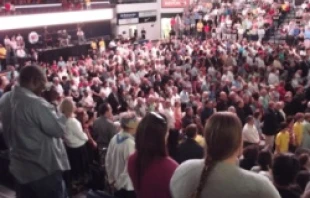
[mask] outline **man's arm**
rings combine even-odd
[[[65,126],[67,119],[64,115],[58,115],[51,105],[42,99],[40,102],[38,100],[36,104],[32,104],[31,112],[35,122],[37,123],[42,130],[42,132],[49,136],[59,138],[63,136],[64,132]]]
[[[109,142],[110,142],[112,138],[113,138],[116,133],[117,135],[117,129],[113,123],[111,123],[107,126],[109,126],[107,131],[108,131],[109,138],[108,136]]]

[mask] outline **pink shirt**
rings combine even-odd
[[[146,170],[143,175],[141,179],[140,185],[140,189],[137,191],[138,181],[136,167],[137,154],[136,152],[129,157],[128,166],[128,172],[131,179],[137,196],[137,198],[170,198],[172,197],[170,193],[169,186],[171,178],[178,165],[176,162],[169,157],[164,157],[155,159]]]

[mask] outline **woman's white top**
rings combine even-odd
[[[276,198],[280,198],[279,193],[271,182],[265,177],[259,174],[244,170],[235,165],[230,164],[223,162],[219,162],[211,172],[201,192],[201,198],[209,197],[214,198]],[[189,198],[197,189],[202,171],[204,167],[204,160],[188,160],[180,165],[176,170],[173,175],[170,182],[170,189],[172,198]]]
[[[80,147],[85,144],[88,140],[87,134],[83,131],[81,123],[75,118],[69,118],[66,123],[64,138],[66,145],[71,148],[76,148]]]
[[[250,143],[258,144],[260,140],[258,131],[255,126],[256,125],[252,125],[252,126],[248,124],[245,124],[245,127],[244,125],[242,133],[243,137],[243,141]]]
[[[259,36],[260,35],[264,35],[265,34],[265,30],[262,28],[261,28],[257,30]]]

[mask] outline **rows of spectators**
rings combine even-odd
[[[206,24],[201,24],[199,5],[189,12],[186,18],[172,21],[172,33],[169,41],[148,42],[142,45],[113,40],[109,45],[92,43],[92,54],[66,60],[61,57],[51,64],[41,63],[37,66],[26,66],[18,72],[11,66],[7,76],[0,77],[0,109],[5,139],[11,155],[10,169],[19,184],[18,192],[23,197],[64,197],[65,189],[62,184],[63,172],[72,169],[65,177],[68,189],[74,189],[94,179],[90,173],[90,165],[95,161],[104,166],[111,193],[120,198],[135,197],[179,197],[260,197],[281,198],[309,197],[308,184],[310,176],[309,162],[310,136],[310,91],[309,54],[306,41],[289,42],[279,45],[269,41],[267,36],[259,36],[257,28],[273,29],[272,21],[266,27],[258,17],[266,19],[273,17],[272,10],[280,10],[280,26],[292,8],[287,2],[279,6],[266,2],[257,2],[256,6],[243,14],[242,20],[235,20],[237,10],[245,10],[243,6],[248,7],[247,3],[235,7],[230,4],[220,7],[217,3],[202,7],[207,15]],[[238,37],[228,37],[224,28],[237,27]],[[209,34],[215,28],[216,35]]]

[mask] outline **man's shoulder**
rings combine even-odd
[[[105,118],[101,116],[102,117],[98,117],[94,122],[94,124],[104,123],[104,124],[108,126],[113,125],[114,126],[113,122],[108,119]]]

